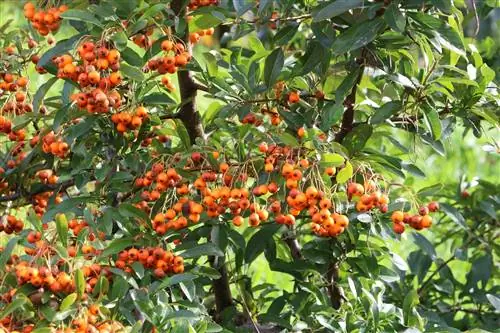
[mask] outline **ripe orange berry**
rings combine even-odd
[[[398,234],[402,234],[405,230],[404,224],[400,223],[394,223],[393,226],[393,231]]]
[[[296,103],[299,102],[300,98],[300,96],[298,92],[294,91],[292,92],[290,92],[288,96],[288,102],[292,104],[292,103]]]
[[[404,219],[404,213],[401,211],[394,211],[391,216],[391,220],[395,223],[403,223]]]
[[[249,217],[249,224],[254,227],[258,226],[260,223],[260,218],[258,214],[256,213],[251,213]]]
[[[164,51],[169,51],[173,50],[174,46],[173,42],[169,40],[166,40],[161,43],[161,49]]]

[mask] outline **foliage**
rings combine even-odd
[[[430,0],[374,1],[340,0],[318,1],[107,0],[49,1],[36,4],[11,2],[2,7],[2,21],[9,9],[22,17],[0,23],[0,141],[0,203],[3,213],[0,229],[5,244],[0,251],[0,329],[15,332],[215,332],[412,331],[438,332],[497,328],[500,303],[497,275],[499,191],[497,179],[499,109],[497,43],[493,34],[481,27],[482,40],[475,42],[470,26],[495,16],[494,1],[484,1],[469,8],[465,1]],[[457,156],[483,160],[481,179],[467,171],[462,178],[451,176],[459,168]],[[474,146],[457,153],[462,139]]]

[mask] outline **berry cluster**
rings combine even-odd
[[[52,131],[45,135],[42,139],[42,149],[44,153],[50,153],[60,158],[64,158],[68,155],[69,151],[69,145],[60,138],[56,137],[55,133]]]
[[[33,28],[37,30],[42,36],[47,36],[51,32],[56,32],[59,28],[61,23],[62,17],[61,19],[60,14],[68,10],[68,8],[65,4],[58,7],[54,7],[50,8],[46,11],[41,10],[37,10],[34,4],[28,1],[24,6],[24,16],[30,21]]]
[[[219,4],[219,0],[190,0],[188,7],[191,10],[195,10],[201,7],[209,6],[214,5],[214,6]]]
[[[79,108],[84,109],[91,113],[104,113],[109,112],[110,107],[118,108],[121,104],[121,96],[117,91],[112,89],[119,85],[122,81],[121,75],[118,71],[120,67],[120,54],[118,50],[109,48],[103,43],[96,44],[92,42],[88,41],[81,44],[78,48],[78,60],[69,55],[63,55],[54,59],[54,63],[58,66],[58,77],[63,78],[67,78],[77,83],[83,91],[72,95],[72,100],[77,104]]]
[[[149,49],[152,45],[154,40],[150,37],[154,34],[154,29],[155,28],[151,27],[147,29],[146,29],[145,33],[138,33],[136,34],[132,37],[132,41],[138,46],[145,49]]]
[[[138,129],[142,125],[143,121],[147,118],[148,114],[147,109],[141,106],[135,109],[134,113],[126,112],[121,112],[113,114],[111,118],[112,122],[116,125],[117,132],[123,133],[127,131],[128,129],[133,130]]]
[[[428,214],[431,212],[435,212],[439,210],[439,203],[435,202],[430,202],[427,206],[423,206],[419,208],[418,214],[411,214],[406,212],[398,211],[394,211],[391,216],[391,219],[393,223],[393,229],[395,233],[402,234],[405,230],[405,224],[407,224],[412,228],[416,230],[420,230],[430,228],[432,224],[432,217]]]
[[[45,213],[48,206],[48,203],[50,199],[54,194],[54,192],[50,191],[46,192],[42,192],[37,194],[32,197],[33,207],[34,210],[37,215],[37,216],[42,217]],[[61,194],[57,193],[54,199],[54,203],[57,204],[61,203],[63,200]]]
[[[214,28],[208,28],[210,29],[198,30],[200,31],[190,33],[189,38],[191,44],[195,44],[199,42],[202,37],[207,36],[212,36],[214,33]]]
[[[0,232],[4,232],[7,234],[18,233],[22,231],[24,227],[24,225],[23,221],[19,219],[12,215],[6,215],[0,222]]]
[[[347,194],[349,200],[357,200],[356,207],[357,212],[368,212],[374,208],[378,208],[380,212],[385,213],[388,211],[388,206],[389,200],[387,195],[380,192],[373,181],[366,181],[364,185],[357,183],[353,182],[348,185]]]
[[[134,248],[120,252],[116,261],[115,266],[128,272],[133,272],[132,264],[139,261],[145,268],[152,269],[154,275],[158,278],[162,278],[169,274],[178,274],[184,272],[184,259],[180,256],[175,256],[172,252],[167,251],[160,247],[150,247],[138,249]]]
[[[147,70],[156,71],[160,74],[175,74],[179,68],[185,67],[191,59],[190,53],[186,51],[186,48],[184,44],[180,42],[176,43],[168,39],[161,42],[161,48],[165,53],[160,57],[149,60],[145,69]],[[164,75],[162,78],[162,82],[165,87],[170,90],[174,90],[174,87],[168,75]]]

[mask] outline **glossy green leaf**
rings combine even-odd
[[[214,244],[212,243],[207,243],[203,244],[200,244],[189,248],[184,251],[180,254],[183,258],[196,258],[204,256],[215,256],[219,257],[224,256],[224,252]]]
[[[353,169],[352,164],[348,161],[347,161],[342,169],[339,170],[336,176],[336,181],[338,184],[342,184],[347,182],[353,175]]]
[[[63,18],[71,20],[80,21],[92,24],[101,27],[103,26],[100,21],[100,20],[96,18],[93,14],[88,11],[84,10],[74,9],[70,9],[59,15]]]
[[[276,232],[280,229],[281,225],[275,224],[265,225],[258,231],[252,236],[248,242],[245,252],[245,263],[252,263],[259,255],[263,253],[268,243],[269,242],[273,241],[273,237]]]
[[[39,113],[40,108],[43,104],[43,100],[45,96],[54,83],[59,79],[55,77],[48,79],[44,84],[39,87],[35,94],[33,98],[33,109],[35,113]]]
[[[77,293],[71,293],[63,299],[59,307],[60,312],[61,311],[64,311],[68,309],[74,304],[78,297]]]
[[[264,80],[268,88],[272,87],[278,78],[282,70],[284,63],[284,54],[281,48],[277,48],[267,57],[265,61],[264,74]]]
[[[321,155],[320,165],[323,167],[338,167],[344,164],[345,160],[345,159],[342,155],[334,153],[326,153]]]
[[[344,32],[341,33],[335,40],[332,46],[333,53],[336,55],[340,55],[350,51],[352,51],[364,46],[373,41],[379,34],[384,27],[385,23],[382,18],[375,18],[375,19],[355,25],[349,28]]]
[[[4,267],[11,257],[13,251],[20,239],[20,237],[19,236],[15,236],[11,238],[10,238],[3,250],[0,254],[0,267]]]
[[[329,3],[325,6],[320,5],[318,8],[313,11],[313,21],[317,22],[331,18],[342,14],[350,10],[355,8],[362,7],[364,3],[364,0],[337,0]]]
[[[332,126],[337,123],[341,120],[344,112],[344,105],[328,102],[324,107],[322,111],[321,118],[322,120],[320,125],[320,129],[325,132],[331,129]]]
[[[402,109],[402,105],[401,101],[391,101],[386,103],[376,110],[374,114],[370,119],[370,124],[377,124],[381,123],[390,118]]]
[[[138,68],[129,65],[125,63],[122,63],[120,67],[120,72],[126,77],[132,80],[139,82],[145,81],[145,77],[142,71]]]
[[[27,303],[27,298],[23,297],[20,297],[15,299],[3,308],[1,312],[0,313],[0,319],[3,319],[15,311],[23,306],[23,305]]]
[[[406,19],[401,12],[396,3],[391,3],[386,9],[384,13],[384,18],[387,24],[394,30],[398,32],[402,33],[405,31],[406,25]]]
[[[58,236],[58,239],[61,241],[62,245],[66,247],[68,243],[68,222],[66,216],[62,213],[57,215],[56,216],[56,228]]]

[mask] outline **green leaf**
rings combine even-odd
[[[299,69],[297,71],[294,67],[294,74],[302,76],[310,72],[316,68],[318,68],[318,64],[325,59],[328,55],[327,49],[320,43],[316,41],[312,41],[314,42],[309,43],[307,50],[303,57],[301,57],[300,61],[301,67],[299,64],[295,67]]]
[[[42,327],[38,328],[32,331],[31,333],[51,333],[53,332],[52,328],[48,327]]]
[[[78,297],[76,293],[71,293],[63,299],[59,308],[60,311],[64,311],[68,309],[74,304]]]
[[[345,163],[345,159],[342,155],[334,153],[326,153],[321,155],[320,166],[323,167],[338,167],[344,164]]]
[[[61,17],[66,19],[85,22],[101,27],[104,27],[101,23],[92,13],[87,10],[71,9],[70,9],[60,14]]]
[[[267,57],[265,61],[264,74],[264,79],[266,84],[268,88],[271,88],[276,81],[280,74],[282,70],[284,63],[284,56],[283,52],[281,48],[277,48]]]
[[[432,134],[434,140],[439,140],[441,137],[442,131],[442,127],[440,119],[438,114],[435,108],[434,108],[430,106],[424,109],[424,122],[429,130]]]
[[[408,292],[404,299],[403,304],[403,312],[404,320],[405,324],[407,324],[409,320],[409,318],[414,308],[418,303],[419,305],[419,299],[418,292],[413,289],[409,292]]]
[[[296,137],[291,134],[287,132],[284,132],[280,134],[279,133],[278,137],[282,143],[283,142],[285,145],[293,147],[297,147],[299,146],[299,142],[297,141]]]
[[[184,146],[187,150],[191,149],[191,140],[188,132],[184,124],[180,119],[176,119],[175,121],[176,127],[176,132],[177,134]]]
[[[137,242],[132,238],[122,238],[120,239],[116,239],[109,243],[107,247],[102,251],[101,256],[102,258],[108,257],[121,251],[128,247],[134,246]]]
[[[139,219],[145,222],[149,222],[150,219],[148,215],[142,210],[138,208],[131,204],[124,203],[119,206],[118,210],[121,215],[125,217],[130,217]]]
[[[183,258],[196,258],[204,256],[217,256],[219,257],[224,256],[224,252],[218,247],[215,244],[211,243],[204,243],[206,244],[201,244],[190,248],[185,250],[185,251],[180,254]]]
[[[378,17],[374,19],[369,21],[356,24],[352,26],[338,36],[335,40],[332,46],[333,53],[336,55],[340,55],[347,52],[355,50],[366,45],[374,40],[378,35],[380,31],[384,28],[385,24],[382,18]]]
[[[82,299],[82,298],[85,293],[85,288],[86,284],[84,275],[82,270],[81,269],[77,269],[74,274],[75,284],[76,289],[76,293],[78,297],[78,299]]]
[[[274,37],[274,41],[276,45],[280,46],[288,44],[290,42],[297,32],[300,25],[299,23],[293,22],[289,22],[286,26],[277,31],[277,32]]]
[[[435,260],[437,256],[436,251],[433,245],[426,237],[419,233],[412,233],[413,239],[414,237],[415,242],[426,254],[430,256],[432,260]]]
[[[2,319],[6,317],[10,314],[14,312],[16,310],[20,308],[25,304],[27,303],[27,298],[23,297],[21,297],[15,299],[3,309],[0,313],[0,319]]]
[[[467,225],[466,225],[464,217],[462,215],[456,208],[445,203],[440,203],[440,209],[444,212],[445,212],[448,217],[458,225],[464,229],[467,229]]]
[[[495,309],[495,311],[500,312],[500,298],[494,295],[490,294],[486,294],[486,297],[491,304],[492,304]]]
[[[250,239],[247,245],[245,253],[245,262],[250,263],[254,261],[265,249],[268,243],[273,240],[273,236],[282,226],[278,224],[266,224],[268,225],[263,225],[261,229],[254,234]]]
[[[7,244],[3,250],[0,255],[0,267],[4,267],[11,257],[11,255],[15,247],[18,243],[21,237],[17,236],[13,236],[15,237],[10,238]]]
[[[117,31],[111,38],[111,39],[114,43],[115,46],[120,52],[124,51],[127,47],[128,39],[126,33],[123,31]]]
[[[121,58],[131,66],[140,67],[144,64],[144,62],[140,55],[135,51],[128,47],[121,51]]]
[[[36,114],[38,114],[41,105],[44,98],[48,91],[52,86],[58,79],[57,77],[53,77],[48,80],[44,84],[39,87],[35,94],[33,98],[33,109]]]
[[[74,49],[77,42],[79,42],[82,37],[88,33],[85,31],[70,38],[61,40],[52,48],[43,54],[38,61],[38,66],[45,67],[50,64],[52,64],[52,58],[53,58]]]
[[[152,292],[159,290],[161,290],[174,285],[185,282],[194,280],[196,277],[196,275],[189,273],[183,273],[181,274],[177,274],[171,277],[167,277],[163,279],[161,283],[157,286],[152,288]]]
[[[406,26],[406,19],[403,15],[399,9],[397,4],[393,3],[391,3],[386,9],[384,13],[384,18],[387,24],[394,30],[401,33],[404,33]]]
[[[142,82],[146,79],[143,73],[139,68],[131,66],[125,63],[122,63],[120,67],[120,72],[126,77],[138,82]]]
[[[403,169],[416,176],[420,177],[424,177],[426,176],[424,172],[419,168],[415,165],[411,163],[407,162],[402,162],[401,165],[402,169]]]
[[[173,105],[177,103],[167,94],[163,93],[150,93],[152,94],[147,95],[142,98],[142,102],[145,104],[150,105]]]
[[[406,262],[402,257],[395,253],[392,253],[392,262],[395,267],[402,271],[406,271],[409,270],[408,264]]]
[[[146,20],[149,18],[154,16],[160,12],[168,8],[166,4],[170,2],[170,0],[164,0],[160,3],[146,7],[149,8],[142,15],[138,20],[138,21],[142,20]]]
[[[332,126],[340,121],[343,115],[344,111],[344,106],[336,103],[328,102],[324,107],[321,116],[321,120],[320,129],[325,132],[331,129]]]
[[[386,103],[376,110],[374,115],[370,118],[370,124],[378,124],[383,122],[402,109],[402,105],[401,101],[397,100],[398,101],[391,101]]]
[[[341,184],[345,183],[352,177],[353,173],[353,169],[352,164],[348,161],[347,160],[345,167],[338,171],[336,178],[336,182],[339,184]]]
[[[373,127],[368,124],[362,124],[355,127],[346,137],[343,141],[344,142],[344,146],[348,149],[351,154],[355,154],[360,151],[364,148],[368,140],[371,136],[373,132]]]
[[[208,277],[212,279],[218,279],[222,276],[221,275],[218,270],[215,269],[211,267],[205,266],[197,266],[199,267],[195,267],[191,272],[197,275],[202,276]]]
[[[358,66],[349,73],[344,79],[338,88],[336,89],[335,96],[336,101],[343,101],[345,98],[349,93],[357,82],[360,74],[361,68]],[[340,102],[339,105],[341,105]]]
[[[445,47],[454,51],[460,54],[465,55],[464,51],[464,46],[461,38],[457,31],[455,30],[443,20],[424,13],[418,12],[412,12],[408,14],[408,15],[421,24],[423,33],[429,35],[441,38],[441,44]]]
[[[362,7],[365,2],[364,0],[337,0],[332,2],[325,6],[321,6],[317,7],[313,10],[313,22],[317,22],[331,18],[342,14],[350,10],[355,8]]]
[[[69,103],[58,109],[55,114],[54,119],[52,126],[52,129],[56,132],[62,124],[64,122],[68,119],[68,115],[70,108],[72,104],[70,103]]]
[[[61,213],[56,216],[56,228],[58,236],[58,237],[64,247],[67,247],[68,239],[68,222],[66,217],[65,214]]]

